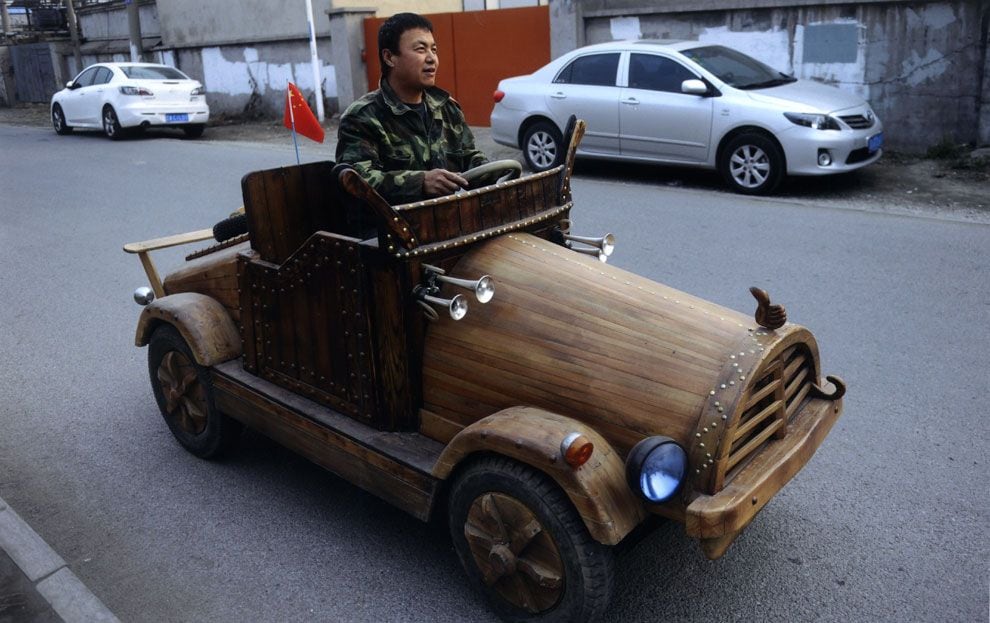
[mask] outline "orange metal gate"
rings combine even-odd
[[[469,125],[488,126],[493,103],[492,94],[502,78],[531,73],[550,61],[549,7],[545,6],[512,9],[433,14],[427,16],[434,25],[434,36],[438,45],[440,62],[437,77],[437,86],[451,93],[461,105]],[[377,88],[380,76],[377,40],[377,32],[384,18],[369,18],[364,21],[365,51],[369,88]]]

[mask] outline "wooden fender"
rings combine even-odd
[[[647,516],[643,506],[626,484],[624,462],[605,439],[588,426],[576,420],[532,407],[512,407],[495,413],[476,422],[459,432],[450,442],[434,466],[433,475],[445,481],[464,459],[475,453],[492,453],[502,455],[526,464],[550,476],[570,498],[593,538],[606,545],[613,545],[619,542]],[[594,444],[593,454],[587,463],[576,469],[566,463],[561,454],[561,442],[571,432],[581,433]]]
[[[202,366],[209,367],[239,357],[242,351],[240,335],[228,312],[217,300],[205,295],[196,293],[179,293],[156,299],[144,308],[140,317],[135,338],[136,347],[147,345],[155,328],[162,322],[175,326],[190,347],[197,363]]]

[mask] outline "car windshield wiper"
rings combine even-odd
[[[788,76],[785,76],[761,82],[752,83],[737,87],[736,88],[743,90],[749,90],[761,88],[766,88],[794,82],[798,79]]]

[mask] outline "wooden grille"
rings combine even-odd
[[[758,451],[772,439],[784,438],[787,431],[787,424],[802,405],[808,394],[813,379],[811,361],[805,349],[794,346],[783,352],[780,357],[766,367],[749,392],[749,397],[743,407],[741,416],[730,439],[731,446],[726,467],[726,476],[724,482],[728,483]]]

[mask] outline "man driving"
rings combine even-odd
[[[350,105],[341,118],[336,153],[336,161],[348,163],[380,194],[392,204],[412,202],[426,197],[450,194],[468,185],[460,173],[488,161],[485,154],[475,147],[473,135],[457,102],[445,91],[435,86],[439,60],[431,22],[421,15],[401,12],[389,18],[381,25],[378,35],[379,56],[382,72],[379,89],[365,95]]]

